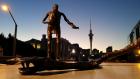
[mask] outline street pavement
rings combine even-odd
[[[10,65],[0,64],[0,79],[140,79],[140,63],[102,63],[100,68],[98,68],[90,70],[82,70],[82,71],[74,69],[58,70],[46,70],[39,72],[35,73],[37,74],[31,75],[21,75],[18,70],[18,67],[19,69],[20,65]]]

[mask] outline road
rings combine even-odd
[[[20,67],[20,65],[8,65],[0,64],[0,78],[3,79],[140,79],[140,63],[103,63],[102,65],[101,63],[101,68],[90,70],[86,70],[80,71],[72,69],[64,70],[51,70],[47,71],[47,70],[40,72],[36,73],[38,74],[32,75],[21,75],[18,71],[18,67]]]

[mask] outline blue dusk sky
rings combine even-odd
[[[8,4],[10,7],[10,9],[13,14],[18,25],[18,31],[17,38],[24,41],[29,40],[32,38],[38,39],[40,40],[42,36],[42,34],[46,34],[47,29],[47,25],[43,24],[42,25],[42,20],[45,16],[47,12],[51,10],[52,4],[56,3],[59,4],[59,10],[65,14],[70,21],[71,21],[81,29],[77,30],[73,29],[64,21],[63,17],[61,20],[61,35],[62,37],[67,39],[68,40],[72,43],[79,43],[80,47],[85,48],[89,48],[89,40],[88,33],[89,35],[90,17],[91,19],[92,30],[94,34],[93,39],[93,48],[96,48],[102,51],[105,51],[106,47],[111,46],[113,46],[114,51],[115,50],[120,49],[124,47],[128,44],[129,33],[130,33],[132,29],[139,20],[140,18],[140,0],[0,0],[0,5],[4,4]],[[9,14],[0,10],[0,33],[3,32],[5,36],[6,36],[10,33],[14,34],[14,24]]]

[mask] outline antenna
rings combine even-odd
[[[90,19],[90,31],[92,31],[91,26],[91,16]]]
[[[91,28],[91,17],[90,19],[90,30]]]

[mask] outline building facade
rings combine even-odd
[[[112,46],[110,46],[106,48],[106,53],[110,53],[114,51],[113,50]]]
[[[70,58],[72,49],[74,48],[75,49],[77,53],[76,52],[76,56],[78,56],[79,49],[79,45],[77,44],[71,44],[67,39],[63,38],[61,38],[61,44],[60,48],[61,46],[61,51],[60,56],[61,60],[68,60]],[[32,39],[28,41],[25,42],[30,44],[35,48],[41,51],[41,52],[45,52],[46,54],[44,55],[47,55],[47,39],[45,34],[43,34],[41,40]],[[54,59],[56,58],[56,45],[55,47],[56,43],[56,38],[52,38],[52,39],[51,43],[52,41],[51,49],[52,47],[51,51],[52,49],[51,58]]]
[[[26,41],[26,43],[30,44],[36,49],[40,49],[41,47],[41,45],[40,40],[35,39],[31,38],[33,39]]]

